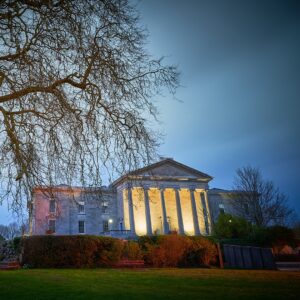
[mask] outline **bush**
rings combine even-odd
[[[141,260],[143,257],[143,255],[140,247],[138,243],[134,241],[124,241],[124,243],[122,251],[122,259],[135,260]]]
[[[16,252],[16,253],[20,254],[21,252],[21,237],[15,237],[13,240],[13,248]]]
[[[158,246],[154,247],[152,251],[150,261],[152,261],[152,265],[156,267],[175,267],[179,266],[181,261],[185,257],[188,250],[191,246],[191,241],[185,237],[174,234],[167,236],[162,236],[158,241]]]
[[[227,214],[223,213],[225,214],[220,214],[219,218],[214,226],[214,233],[216,237],[223,239],[242,239],[246,238],[251,234],[252,230],[252,225],[244,219]]]
[[[83,235],[85,236],[35,236],[23,238],[22,243],[23,248],[22,265],[29,265],[33,267],[75,267],[79,268],[84,267],[105,267],[112,266],[120,260],[123,244],[121,240],[108,237],[102,237]]]
[[[143,237],[139,239],[139,243],[144,253],[145,264],[156,267],[172,267],[185,266],[192,267],[207,266],[216,261],[217,251],[215,245],[207,239],[202,237],[190,237],[173,234],[174,235],[159,236],[155,238]]]
[[[53,267],[107,267],[112,266],[118,263],[120,259],[138,260],[144,259],[147,266],[162,267],[175,267],[182,266],[193,267],[206,266],[215,263],[217,254],[215,244],[207,239],[202,237],[190,237],[175,234],[163,236],[148,236],[140,237],[138,242],[132,241],[124,241],[108,237],[86,236],[52,236],[50,235],[26,237],[22,239],[21,243],[23,247],[22,265],[26,266],[46,268]]]
[[[189,248],[183,261],[182,262],[183,266],[198,267],[204,266],[215,265],[217,261],[218,252],[217,251],[216,244],[209,240],[209,239],[201,237],[189,237],[192,242]]]

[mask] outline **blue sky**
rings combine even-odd
[[[165,133],[164,143],[160,148],[160,155],[170,157],[213,176],[210,187],[231,188],[235,171],[239,167],[250,164],[260,168],[265,178],[273,180],[280,190],[288,195],[291,206],[295,208],[300,216],[299,178],[298,173],[300,169],[300,49],[300,1],[252,1],[150,0],[134,1],[141,14],[141,23],[147,27],[150,35],[147,47],[155,57],[166,56],[166,62],[177,65],[181,73],[181,86],[178,90],[175,101],[169,94],[155,99],[160,112],[161,123],[158,128]],[[0,223],[8,223],[11,218],[4,208],[0,208]]]
[[[176,95],[180,102],[167,95],[156,99],[165,135],[165,141],[160,149],[160,153],[212,175],[214,179],[210,187],[231,188],[235,171],[239,167],[250,164],[260,168],[265,178],[273,180],[280,190],[287,194],[291,205],[300,213],[299,184],[298,172],[300,168],[300,54],[300,1],[207,1],[141,0],[137,6],[141,13],[142,23],[146,25],[150,34],[148,48],[155,56],[165,55],[168,62],[179,66],[182,87]]]

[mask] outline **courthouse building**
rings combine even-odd
[[[213,223],[222,212],[233,213],[232,201],[229,190],[209,189],[209,182],[214,178],[204,173],[182,164],[170,158],[166,158],[158,162],[132,172],[121,177],[112,183],[109,187],[89,188],[73,187],[62,185],[51,188],[51,192],[45,187],[36,187],[33,191],[31,225],[31,234],[36,235],[50,234],[65,235],[83,234],[106,235],[121,237],[133,237],[137,235],[148,235],[167,234],[171,232],[188,235],[211,235]]]

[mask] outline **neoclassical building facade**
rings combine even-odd
[[[226,190],[209,189],[209,182],[214,178],[204,173],[182,164],[170,158],[166,158],[158,162],[125,175],[113,182],[109,187],[93,188],[84,188],[61,185],[52,188],[38,187],[34,189],[32,204],[31,231],[32,235],[55,234],[64,235],[83,234],[107,235],[121,237],[133,237],[143,235],[151,235],[166,234],[173,232],[184,235],[210,235],[212,231],[212,226],[220,213],[225,212],[232,212],[231,198]]]

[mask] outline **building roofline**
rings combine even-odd
[[[148,171],[152,169],[163,165],[167,163],[169,163],[183,169],[187,170],[192,173],[200,177],[198,181],[195,177],[194,181],[197,181],[208,182],[213,179],[213,177],[205,173],[199,171],[195,169],[183,164],[176,161],[170,158],[166,158],[157,162],[130,172],[122,176],[113,182],[110,186],[114,187],[120,184],[127,179],[128,180],[132,180],[134,176],[138,176],[140,173]],[[153,175],[152,180],[156,177],[163,181],[164,177],[161,176],[157,176]],[[173,180],[177,180],[180,178],[173,177],[169,177]],[[142,180],[142,175],[141,177],[139,180]],[[151,177],[151,175],[148,176]]]

